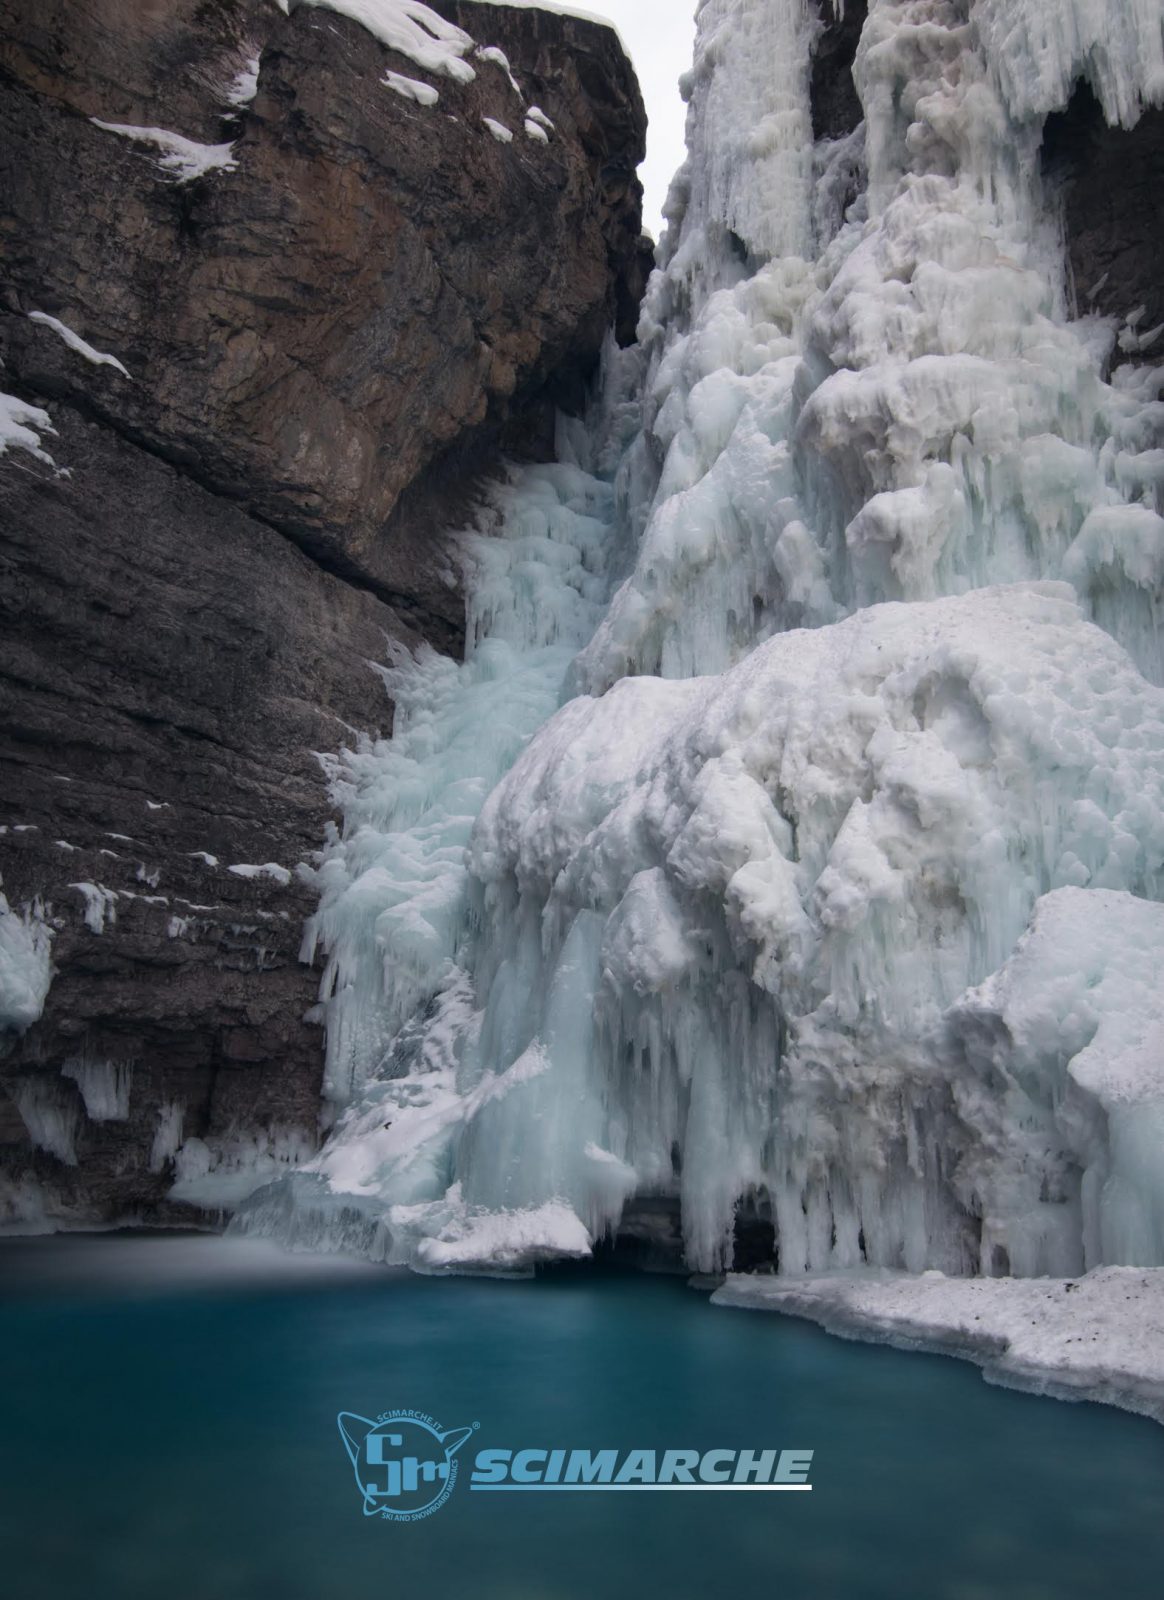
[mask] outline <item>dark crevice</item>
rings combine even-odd
[[[824,25],[813,54],[810,93],[814,140],[841,139],[851,134],[862,121],[864,115],[853,78],[852,70],[861,36],[868,14],[868,0],[845,0],[844,17],[838,22],[829,7],[829,0],[823,0]]]
[[[1164,216],[1157,201],[1164,168],[1164,110],[1147,108],[1133,128],[1110,127],[1089,84],[1078,83],[1065,110],[1052,114],[1045,123],[1041,157],[1044,180],[1061,205],[1072,293],[1078,314],[1098,313],[1123,319],[1143,307],[1137,330],[1140,336],[1164,321],[1164,280],[1159,269],[1164,246]],[[1142,353],[1145,360],[1159,360],[1162,344]]]

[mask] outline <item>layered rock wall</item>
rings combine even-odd
[[[0,456],[0,867],[11,907],[41,906],[53,933],[54,977],[42,1020],[0,1045],[0,1218],[46,1207],[49,1220],[170,1218],[175,1148],[201,1139],[215,1163],[314,1139],[322,1038],[307,1021],[318,977],[297,961],[308,897],[293,868],[320,843],[330,807],[318,754],[390,725],[392,709],[374,668],[391,640],[457,652],[464,624],[454,532],[471,518],[477,484],[504,454],[544,455],[552,445],[554,408],[580,393],[612,322],[629,338],[642,281],[637,179],[646,119],[632,72],[611,30],[560,15],[449,0],[435,11],[473,35],[472,77],[429,72],[326,5],[283,8],[273,0],[0,0],[0,390],[48,410],[50,463],[15,447]],[[110,1071],[130,1076],[125,1115],[90,1115]]]

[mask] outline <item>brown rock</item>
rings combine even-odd
[[[150,1157],[164,1111],[181,1108],[183,1138],[316,1131],[323,1036],[306,1018],[319,978],[297,958],[313,894],[296,880],[235,875],[232,864],[293,866],[319,847],[330,807],[316,753],[390,726],[392,707],[370,662],[384,659],[386,638],[460,649],[464,613],[446,530],[466,525],[481,477],[503,452],[541,456],[552,447],[553,403],[578,397],[613,318],[629,337],[642,281],[637,179],[645,119],[632,74],[610,29],[552,14],[446,0],[436,8],[509,56],[524,94],[556,124],[548,146],[526,136],[506,73],[485,60],[468,86],[437,78],[438,107],[418,107],[382,84],[385,69],[427,76],[344,17],[306,6],[289,17],[264,0],[0,0],[0,387],[49,408],[58,436],[46,441],[66,478],[19,450],[0,457],[0,827],[0,872],[11,903],[42,902],[55,928],[53,984],[43,1019],[22,1037],[0,1040],[0,1214],[32,1182],[60,1219],[173,1221],[172,1164]],[[155,150],[95,127],[90,119],[169,128],[205,144],[233,141],[236,166],[179,185],[159,171]],[[79,1060],[132,1064],[129,1115],[93,1121],[66,1066]],[[39,1147],[27,1132],[30,1097],[49,1100],[74,1143],[75,1165]],[[257,99],[226,122],[222,88],[253,53],[262,53]],[[52,314],[130,371],[91,365],[27,312]],[[116,917],[95,933],[79,883],[107,888]],[[481,124],[487,114],[515,129],[512,146],[498,143]]]

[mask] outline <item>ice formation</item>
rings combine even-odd
[[[51,946],[53,932],[45,920],[42,907],[35,903],[19,912],[11,908],[5,895],[0,891],[0,1039],[5,1031],[23,1033],[41,1017],[52,979]]]
[[[132,1062],[92,1058],[83,1054],[67,1061],[61,1069],[62,1075],[75,1081],[82,1096],[87,1117],[94,1122],[124,1121],[128,1117],[132,1077]]]
[[[80,1122],[80,1111],[75,1096],[65,1091],[57,1080],[41,1077],[18,1079],[10,1091],[33,1144],[49,1153],[65,1165],[75,1166],[77,1162],[75,1139]]]
[[[174,1164],[174,1181],[167,1195],[171,1200],[209,1210],[229,1211],[238,1205],[256,1189],[305,1161],[312,1153],[311,1141],[299,1130],[263,1131],[228,1135],[211,1144],[195,1136],[181,1141],[180,1114],[176,1125],[172,1120],[174,1107],[168,1114],[161,1119],[152,1151],[157,1171],[170,1159]]]
[[[385,674],[399,712],[393,741],[340,753],[331,775],[343,818],[316,871],[321,900],[304,952],[324,951],[330,1137],[317,1158],[243,1208],[238,1227],[438,1270],[519,1270],[546,1256],[582,1254],[615,1229],[632,1198],[675,1204],[692,1267],[730,1266],[739,1208],[772,1224],[781,1274],[873,1267],[963,1273],[1072,1273],[1109,1263],[1164,1265],[1164,1099],[1156,986],[1164,950],[1164,666],[1157,617],[1164,575],[1161,370],[1143,364],[1137,325],[1078,314],[1069,294],[1059,218],[1040,176],[1042,121],[1085,78],[1113,123],[1164,101],[1162,0],[1112,8],[1081,0],[872,0],[853,72],[866,120],[850,137],[813,146],[809,69],[821,12],[806,0],[702,0],[689,96],[688,145],[634,352],[611,358],[592,418],[561,428],[562,466],[516,472],[468,543],[470,654],[463,667],[425,654]]]

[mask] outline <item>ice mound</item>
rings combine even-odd
[[[639,1193],[678,1188],[689,1261],[708,1270],[729,1260],[735,1199],[758,1190],[777,1217],[782,1265],[966,1265],[974,1199],[950,1182],[953,1151],[974,1144],[931,1053],[943,1010],[1008,956],[1040,895],[1067,883],[1158,895],[1164,863],[1164,695],[1148,686],[1110,638],[1082,620],[1068,590],[1047,586],[976,591],[959,599],[871,608],[832,628],[775,636],[722,678],[684,681],[625,679],[599,701],[577,700],[558,713],[487,802],[472,842],[472,870],[487,886],[500,974],[524,961],[525,1027],[546,1042],[541,1006],[571,945],[587,951],[596,1018],[589,1042],[590,1100],[560,1098],[579,1140],[556,1177],[556,1192],[580,1199],[589,1188],[580,1141],[593,1138],[636,1174]],[[519,1003],[502,977],[494,981],[484,1026]]]

